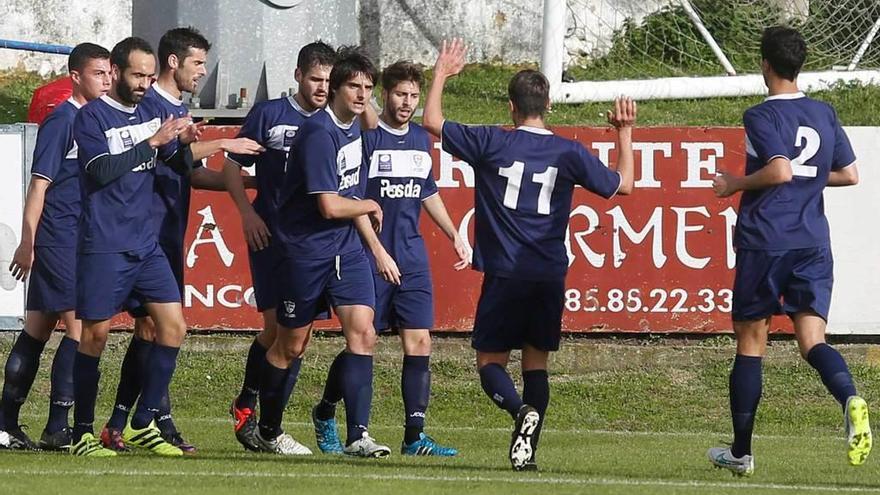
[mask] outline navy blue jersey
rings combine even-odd
[[[112,253],[139,250],[157,242],[152,215],[152,200],[157,157],[168,160],[177,150],[177,139],[153,152],[153,158],[136,166],[129,172],[103,187],[85,173],[91,162],[102,156],[122,154],[130,150],[137,144],[150,138],[161,127],[161,119],[142,106],[127,107],[107,96],[103,96],[85,105],[78,113],[74,125],[74,136],[77,143],[82,193],[82,214],[79,225],[79,241],[78,248],[80,253]]]
[[[848,139],[838,121],[836,113],[830,105],[808,98],[802,92],[774,96],[747,110],[743,118],[746,135],[746,174],[754,174],[777,156],[791,160],[793,178],[791,182],[762,190],[743,191],[733,244],[741,249],[786,250],[827,246],[830,242],[829,227],[824,212],[823,191],[832,170],[839,170],[855,162],[855,156]]]
[[[474,268],[485,273],[515,279],[536,281],[562,279],[567,271],[568,261],[564,244],[570,212],[574,186],[579,185],[607,199],[615,195],[620,185],[620,175],[609,169],[577,142],[556,136],[550,130],[522,127],[510,131],[497,127],[467,126],[445,120],[442,129],[443,149],[467,162],[475,169],[475,244],[473,260]]]
[[[327,108],[317,113],[303,124],[292,144],[280,197],[280,203],[274,237],[281,243],[282,252],[303,259],[324,259],[362,250],[362,246],[352,220],[332,220],[323,218],[317,206],[317,194],[330,193],[353,199],[364,198],[366,179],[363,175],[362,158],[362,144],[359,124],[356,120],[349,124],[342,122]]]
[[[229,154],[228,158],[245,168],[255,164],[255,172],[257,183],[257,194],[253,203],[253,207],[270,229],[278,210],[279,192],[284,179],[284,173],[291,144],[297,132],[306,120],[318,111],[306,112],[292,96],[260,102],[250,110],[239,132],[238,137],[250,138],[264,147],[265,151],[259,155],[247,155]]]
[[[79,168],[77,160],[77,146],[73,136],[73,127],[75,118],[80,105],[71,97],[55,109],[39,127],[31,172],[33,176],[49,180],[50,184],[46,191],[43,209],[35,236],[35,245],[50,247],[71,247],[77,245],[77,227],[80,214],[81,199],[79,181]]]
[[[432,173],[432,159],[430,154],[432,143],[428,134],[421,126],[411,123],[403,130],[391,128],[380,120],[378,128],[363,132],[364,161],[368,167],[367,198],[377,201],[383,210],[383,228],[379,238],[385,248],[396,262],[402,274],[428,270],[428,261],[424,242],[419,230],[419,223],[422,201],[438,192]]]
[[[189,176],[182,176],[169,167],[160,164],[155,171],[152,217],[159,242],[164,245],[182,249],[185,234],[187,226],[191,193],[191,185]],[[158,117],[163,121],[170,115],[178,118],[186,116],[189,112],[181,100],[168,93],[155,83],[147,91],[139,106]],[[193,166],[202,166],[200,161]]]

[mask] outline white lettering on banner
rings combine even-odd
[[[184,289],[184,303],[185,307],[193,307],[194,300],[197,300],[200,305],[209,308],[213,308],[218,304],[223,307],[231,309],[236,309],[242,307],[243,303],[254,307],[253,288],[251,287],[245,289],[241,286],[236,284],[225,285],[215,290],[215,284],[206,284],[203,291],[191,285],[186,285]]]
[[[671,207],[677,216],[676,241],[676,253],[679,259],[686,266],[690,268],[701,269],[705,267],[710,261],[710,257],[699,258],[695,258],[690,255],[686,246],[686,233],[701,231],[705,228],[701,225],[687,225],[687,213],[698,213],[707,218],[711,218],[709,212],[705,206],[687,208],[683,207]]]
[[[621,231],[635,244],[641,244],[653,230],[652,243],[652,255],[653,263],[656,268],[661,268],[666,264],[667,256],[663,253],[662,238],[662,207],[655,208],[653,213],[643,229],[637,232],[628,221],[621,206],[617,206],[607,212],[612,216],[613,224],[613,266],[616,268],[621,266],[626,255],[621,246]]]
[[[720,215],[725,218],[726,223],[725,228],[725,234],[726,242],[725,244],[728,248],[726,258],[727,268],[731,269],[735,268],[736,262],[736,256],[735,251],[733,248],[733,235],[738,216],[736,211],[732,206],[720,212]]]
[[[443,150],[441,142],[436,142],[433,147],[439,151],[440,159],[440,173],[439,178],[436,182],[437,186],[441,188],[456,188],[460,187],[459,182],[453,177],[455,169],[460,172],[464,183],[464,187],[470,188],[474,187],[475,181],[474,172],[469,164],[461,160],[455,160],[452,155]]]
[[[686,179],[678,184],[682,188],[712,188],[712,178],[717,170],[717,160],[725,156],[724,142],[682,142],[679,146],[685,157],[674,156],[672,141],[665,142],[633,142],[633,149],[638,152],[635,165],[638,179],[633,185],[637,188],[661,188],[663,183],[655,177],[656,161],[658,156],[664,159],[675,159],[675,164],[686,164]],[[456,160],[453,156],[442,149],[441,143],[437,142],[433,145],[439,152],[440,157],[439,178],[436,185],[441,188],[473,188],[475,183],[474,172],[470,165],[461,160]],[[603,164],[610,165],[610,154],[616,147],[615,142],[592,142],[590,148]],[[460,173],[463,185],[455,177],[456,170]]]
[[[604,212],[612,218],[612,240],[613,268],[620,268],[628,256],[622,242],[622,235],[634,244],[641,245],[651,234],[651,249],[653,265],[658,268],[665,266],[668,257],[663,250],[663,206],[656,207],[642,229],[637,231],[628,220],[622,207],[618,206]],[[587,243],[587,237],[597,231],[601,223],[598,212],[588,205],[577,205],[571,212],[565,243],[569,268],[576,261],[577,255],[570,240],[573,238],[581,253],[592,267],[601,268],[605,266],[606,254],[597,252]],[[686,243],[687,233],[703,231],[707,225],[692,225],[687,223],[687,214],[692,213],[699,214],[710,221],[713,217],[705,206],[694,207],[668,207],[675,215],[676,257],[681,264],[691,269],[703,269],[710,263],[711,257],[696,258],[689,253]],[[735,265],[735,252],[733,248],[733,230],[737,216],[734,207],[729,207],[716,215],[724,219],[726,262],[727,268],[732,269]],[[473,250],[469,237],[470,226],[475,211],[472,207],[463,217],[458,229],[461,239]],[[584,217],[587,225],[585,229],[578,231],[571,230],[571,220],[577,217]]]
[[[654,171],[655,165],[655,152],[661,152],[663,158],[670,158],[672,153],[672,142],[645,142],[643,143],[633,143],[633,149],[640,152],[641,164],[641,174],[639,180],[635,181],[634,186],[641,188],[661,188],[661,183],[655,179]]]
[[[198,258],[196,251],[197,246],[204,244],[213,244],[215,247],[222,262],[227,268],[232,265],[235,255],[230,251],[225,242],[215,221],[211,206],[209,205],[197,212],[203,218],[198,228],[196,238],[191,245],[187,253],[186,264],[188,268],[192,268]],[[202,235],[206,232],[210,233],[208,238],[203,238]]]
[[[684,188],[712,188],[712,177],[716,174],[717,168],[717,158],[724,158],[724,144],[721,142],[681,142],[681,148],[686,151],[687,157],[687,179],[679,184]],[[703,151],[711,151],[704,160],[702,156]],[[708,177],[704,178],[703,171],[708,172]]]
[[[579,205],[574,208],[570,214],[570,219],[576,216],[582,216],[586,218],[588,226],[586,230],[574,233],[573,236],[582,253],[586,256],[587,260],[593,267],[599,268],[605,265],[605,254],[599,254],[592,250],[588,245],[585,238],[586,236],[595,232],[599,223],[599,218],[597,212],[591,207],[584,205]],[[570,224],[566,235],[565,244],[570,268],[576,258],[571,247],[571,238],[572,236]]]
[[[596,152],[598,157],[602,163],[608,165],[610,161],[610,151],[616,148],[616,144],[612,142],[595,142],[591,144],[591,148]]]

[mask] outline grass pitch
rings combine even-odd
[[[140,451],[108,460],[78,459],[65,454],[0,452],[0,493],[207,493],[346,493],[569,493],[624,494],[721,493],[880,493],[880,465],[876,454],[860,469],[846,465],[840,410],[809,366],[799,360],[793,343],[774,342],[765,367],[765,391],[756,429],[756,476],[742,480],[709,466],[704,450],[729,438],[726,382],[733,349],[731,339],[722,337],[700,342],[569,340],[552,362],[550,407],[539,453],[540,473],[513,473],[505,457],[512,422],[482,395],[465,338],[436,338],[433,371],[434,390],[426,431],[442,443],[458,447],[463,452],[455,459],[411,458],[398,455],[403,417],[399,388],[400,349],[395,337],[381,339],[376,361],[375,392],[371,433],[394,449],[391,459],[369,460],[319,455],[295,459],[244,452],[234,440],[226,410],[239,385],[249,337],[193,336],[186,343],[172,390],[176,421],[187,437],[201,449],[196,456],[176,460],[160,459]],[[325,370],[343,342],[337,337],[318,337],[306,358],[300,381],[286,416],[286,430],[316,451],[307,411],[319,397]],[[876,385],[880,380],[880,352],[872,346],[849,345],[840,347],[850,363],[860,389],[871,404],[879,404]],[[114,335],[100,367],[103,373],[97,417],[102,422],[108,414],[128,336]],[[42,372],[22,413],[32,435],[38,437],[43,425],[49,387],[47,374],[56,336],[44,357]],[[9,334],[0,336],[0,353],[5,359],[11,343]]]

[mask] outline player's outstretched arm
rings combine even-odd
[[[241,173],[241,169],[238,164],[227,158],[223,167],[224,188],[228,192],[240,215],[245,239],[251,250],[258,251],[268,246],[271,234],[263,219],[256,213],[245,192],[245,178]]]
[[[453,244],[453,248],[459,260],[453,265],[456,270],[462,270],[468,267],[471,262],[471,251],[465,244],[449,215],[444,203],[439,194],[434,194],[423,201],[424,208],[433,221],[441,230]]]
[[[716,195],[721,198],[728,197],[740,191],[765,189],[791,182],[793,174],[789,159],[782,157],[776,157],[759,170],[749,175],[742,177],[732,175],[720,170],[713,180],[713,189]]]
[[[423,115],[423,127],[435,136],[440,137],[444,119],[442,107],[442,94],[447,79],[460,73],[464,67],[467,48],[462,39],[456,38],[450,42],[442,41],[440,52],[434,66],[433,79],[427,97]]]
[[[266,150],[260,144],[248,138],[241,138],[229,139],[225,138],[208,141],[200,141],[192,142],[190,146],[191,148],[194,160],[200,160],[211,156],[221,151],[242,155],[257,155]]]
[[[378,273],[382,276],[385,281],[399,286],[401,282],[401,274],[399,268],[391,255],[385,249],[371,225],[368,217],[364,215],[353,220],[363,242],[373,255]]]
[[[348,219],[354,219],[360,216],[366,215],[368,216],[373,228],[377,233],[381,232],[382,218],[382,211],[377,202],[369,199],[361,200],[346,198],[334,193],[318,193],[317,201],[320,214],[326,219],[333,219],[337,220]]]
[[[34,256],[34,240],[38,224],[41,217],[45,201],[45,194],[51,182],[40,177],[32,176],[26,196],[23,215],[21,240],[9,265],[9,270],[14,278],[20,281],[24,281],[32,267]]]
[[[632,130],[635,125],[637,116],[637,104],[631,97],[620,97],[615,100],[614,108],[607,111],[607,120],[618,130],[618,159],[613,170],[617,171],[622,179],[617,194],[627,195],[632,192],[634,185],[634,156],[632,144]]]
[[[859,179],[859,173],[856,164],[853,163],[839,170],[832,170],[829,175],[827,186],[832,187],[841,187],[858,185]]]

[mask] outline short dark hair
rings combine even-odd
[[[369,78],[375,84],[378,78],[378,72],[371,60],[358,47],[344,46],[337,51],[337,58],[330,75],[329,88],[330,86],[330,99],[332,100],[336,91],[346,82],[358,74],[362,74]]]
[[[424,76],[421,66],[408,61],[398,61],[384,69],[381,76],[382,86],[384,90],[389,91],[401,82],[410,81],[421,87],[423,86]]]
[[[775,73],[781,77],[790,81],[794,81],[800,72],[807,55],[807,47],[804,38],[796,29],[780,26],[774,26],[764,30],[761,40],[761,59],[766,60]]]
[[[132,52],[139,51],[152,55],[155,53],[147,41],[138,37],[128,37],[117,43],[113,48],[110,54],[110,59],[111,65],[117,66],[122,72],[129,67],[129,57]]]
[[[110,59],[110,53],[107,49],[99,45],[87,42],[76,45],[71,52],[68,59],[68,71],[82,71],[91,59]]]
[[[302,73],[306,73],[311,68],[317,66],[333,66],[336,61],[337,53],[331,46],[319,39],[302,47],[298,53],[297,62],[297,67]]]
[[[168,57],[173,54],[182,62],[189,54],[190,48],[201,49],[207,52],[211,49],[211,45],[208,41],[198,30],[191,26],[174,28],[168,31],[160,38],[158,49],[158,54],[160,66],[160,70],[164,70],[168,69]]]
[[[543,116],[546,112],[549,99],[549,91],[550,85],[548,80],[541,72],[531,69],[528,69],[517,72],[510,81],[508,87],[508,95],[510,100],[513,104],[517,113],[523,117]]]

